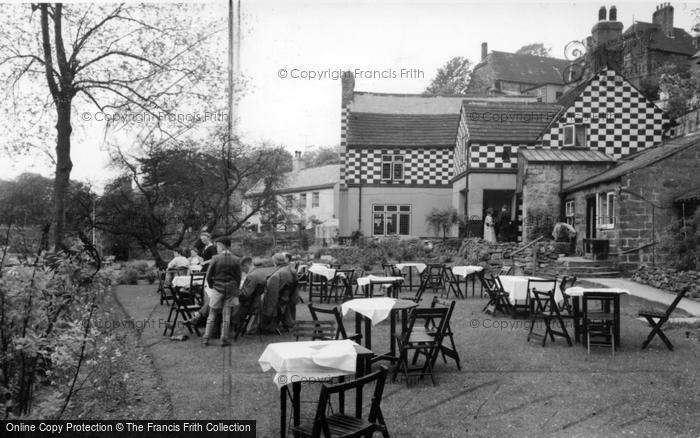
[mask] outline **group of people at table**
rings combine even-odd
[[[220,238],[213,242],[209,233],[203,232],[200,236],[201,247],[192,249],[189,258],[185,257],[185,250],[175,250],[173,259],[167,264],[168,272],[185,269],[191,272],[204,272],[204,301],[202,307],[183,323],[194,326],[206,321],[205,333],[202,339],[203,345],[209,345],[217,319],[221,314],[221,346],[229,345],[230,329],[245,330],[241,325],[246,315],[252,312],[258,312],[259,317],[251,331],[263,333],[273,333],[279,328],[290,330],[294,324],[296,304],[300,301],[296,290],[297,278],[296,272],[290,264],[291,255],[283,253],[277,253],[272,257],[273,267],[262,267],[250,257],[237,257],[231,251],[231,239],[227,237]],[[185,286],[185,284],[176,284],[179,277],[172,276],[165,281],[174,286]]]

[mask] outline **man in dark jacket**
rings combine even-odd
[[[200,242],[202,243],[200,253],[203,260],[203,272],[206,273],[209,267],[212,257],[217,254],[217,247],[211,240],[211,235],[207,232],[202,232],[200,235]],[[184,321],[186,325],[196,326],[205,321],[209,314],[209,301],[207,296],[205,295],[204,304],[198,311],[194,313],[191,319]]]
[[[211,259],[206,277],[206,284],[209,289],[208,293],[210,297],[209,312],[203,343],[208,345],[217,314],[222,313],[221,346],[229,345],[228,339],[231,316],[235,308],[239,306],[241,274],[239,259],[230,252],[231,239],[224,237],[217,242],[218,254]]]
[[[268,279],[266,285],[266,291],[263,300],[261,315],[261,330],[265,332],[274,332],[280,323],[286,331],[294,327],[295,315],[295,307],[299,300],[299,296],[297,290],[297,276],[293,269],[288,265],[286,256],[281,253],[273,255],[273,261],[277,269]]]

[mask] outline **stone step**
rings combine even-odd
[[[557,262],[564,266],[572,268],[576,268],[599,267],[612,267],[616,265],[616,261],[612,260],[564,260],[563,262],[561,261]]]

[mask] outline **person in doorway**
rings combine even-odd
[[[494,228],[493,209],[489,208],[487,211],[487,214],[484,221],[484,240],[490,242],[495,243],[497,242]]]
[[[510,240],[510,233],[511,215],[506,205],[504,205],[501,210],[498,217],[498,221],[496,229],[496,233],[498,241],[502,242]]]

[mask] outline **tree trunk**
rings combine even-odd
[[[65,249],[65,223],[66,217],[65,215],[66,199],[68,192],[71,171],[73,165],[70,157],[71,141],[70,137],[72,130],[70,118],[71,116],[71,99],[64,99],[57,101],[57,113],[58,117],[56,126],[57,132],[56,161],[56,167],[54,185],[54,219],[55,223],[54,234],[54,242],[56,250]]]
[[[156,267],[160,267],[164,265],[166,265],[161,256],[158,250],[157,243],[153,242],[148,244],[148,247],[150,251],[154,258]]]

